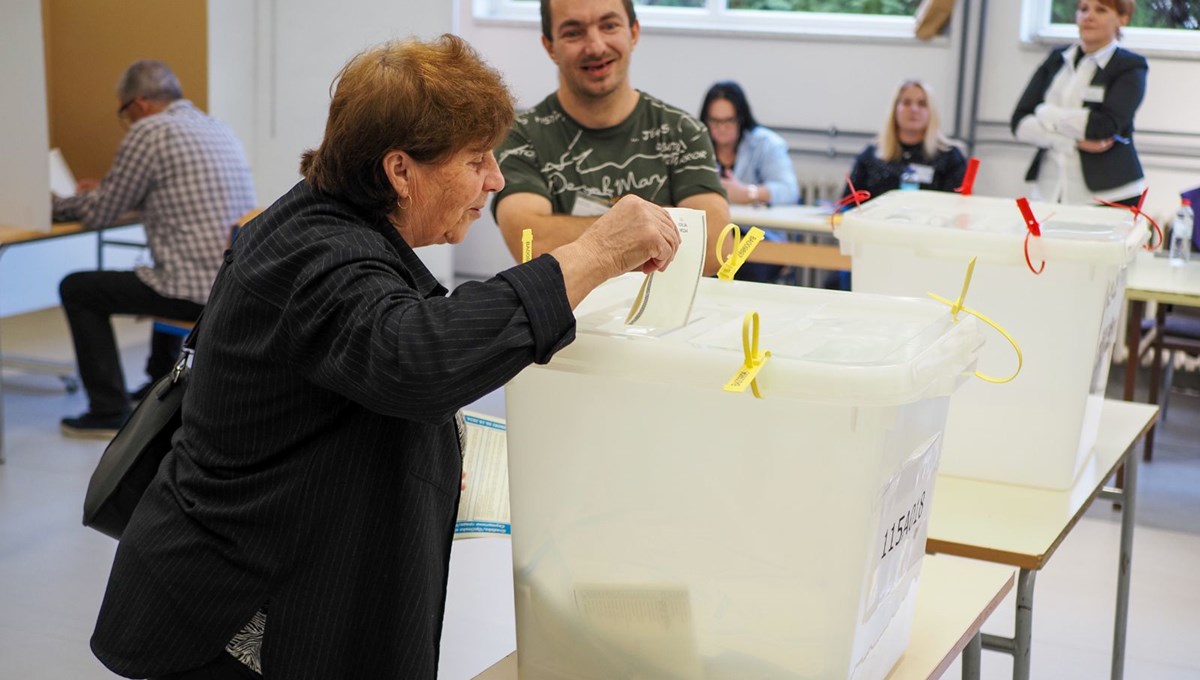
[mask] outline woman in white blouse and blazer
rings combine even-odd
[[[1143,57],[1117,45],[1121,27],[1127,25],[1135,7],[1135,0],[1079,0],[1075,17],[1081,39],[1075,45],[1055,49],[1035,73],[1019,101],[1010,124],[1017,139],[1039,147],[1025,180],[1036,183],[1038,198],[1048,201],[1077,204],[1092,203],[1096,198],[1134,206],[1145,187],[1144,176],[1133,141],[1133,118],[1144,96],[1148,64]]]

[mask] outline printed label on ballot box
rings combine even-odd
[[[870,583],[864,621],[869,618],[882,601],[886,599],[924,555],[928,527],[929,505],[941,447],[940,432],[917,447],[898,473],[890,479],[883,489],[880,517],[875,539],[875,550],[872,557],[876,562]]]

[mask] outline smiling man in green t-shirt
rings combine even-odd
[[[641,31],[630,0],[541,0],[543,46],[558,68],[559,88],[532,109],[518,116],[508,137],[495,152],[507,185],[492,202],[496,220],[514,258],[520,258],[522,229],[534,230],[534,257],[578,238],[615,199],[631,193],[656,204],[705,210],[709,234],[705,274],[716,272],[715,243],[718,232],[729,221],[728,206],[717,174],[710,138],[703,125],[686,113],[630,86],[628,66]]]

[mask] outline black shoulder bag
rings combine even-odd
[[[195,339],[200,324],[199,319],[183,343],[183,351],[172,372],[157,381],[106,448],[90,480],[84,501],[83,524],[116,539],[120,538],[137,505],[171,446],[172,437],[181,426],[182,402],[186,391]]]

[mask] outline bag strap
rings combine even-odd
[[[185,339],[182,346],[182,351],[172,371],[172,384],[177,383],[185,371],[190,367],[191,361],[195,351],[195,342],[198,331],[200,327],[203,314],[203,309]]]
[[[185,339],[182,346],[185,351],[194,352],[195,342],[196,335],[199,329],[203,315],[203,308]]]

